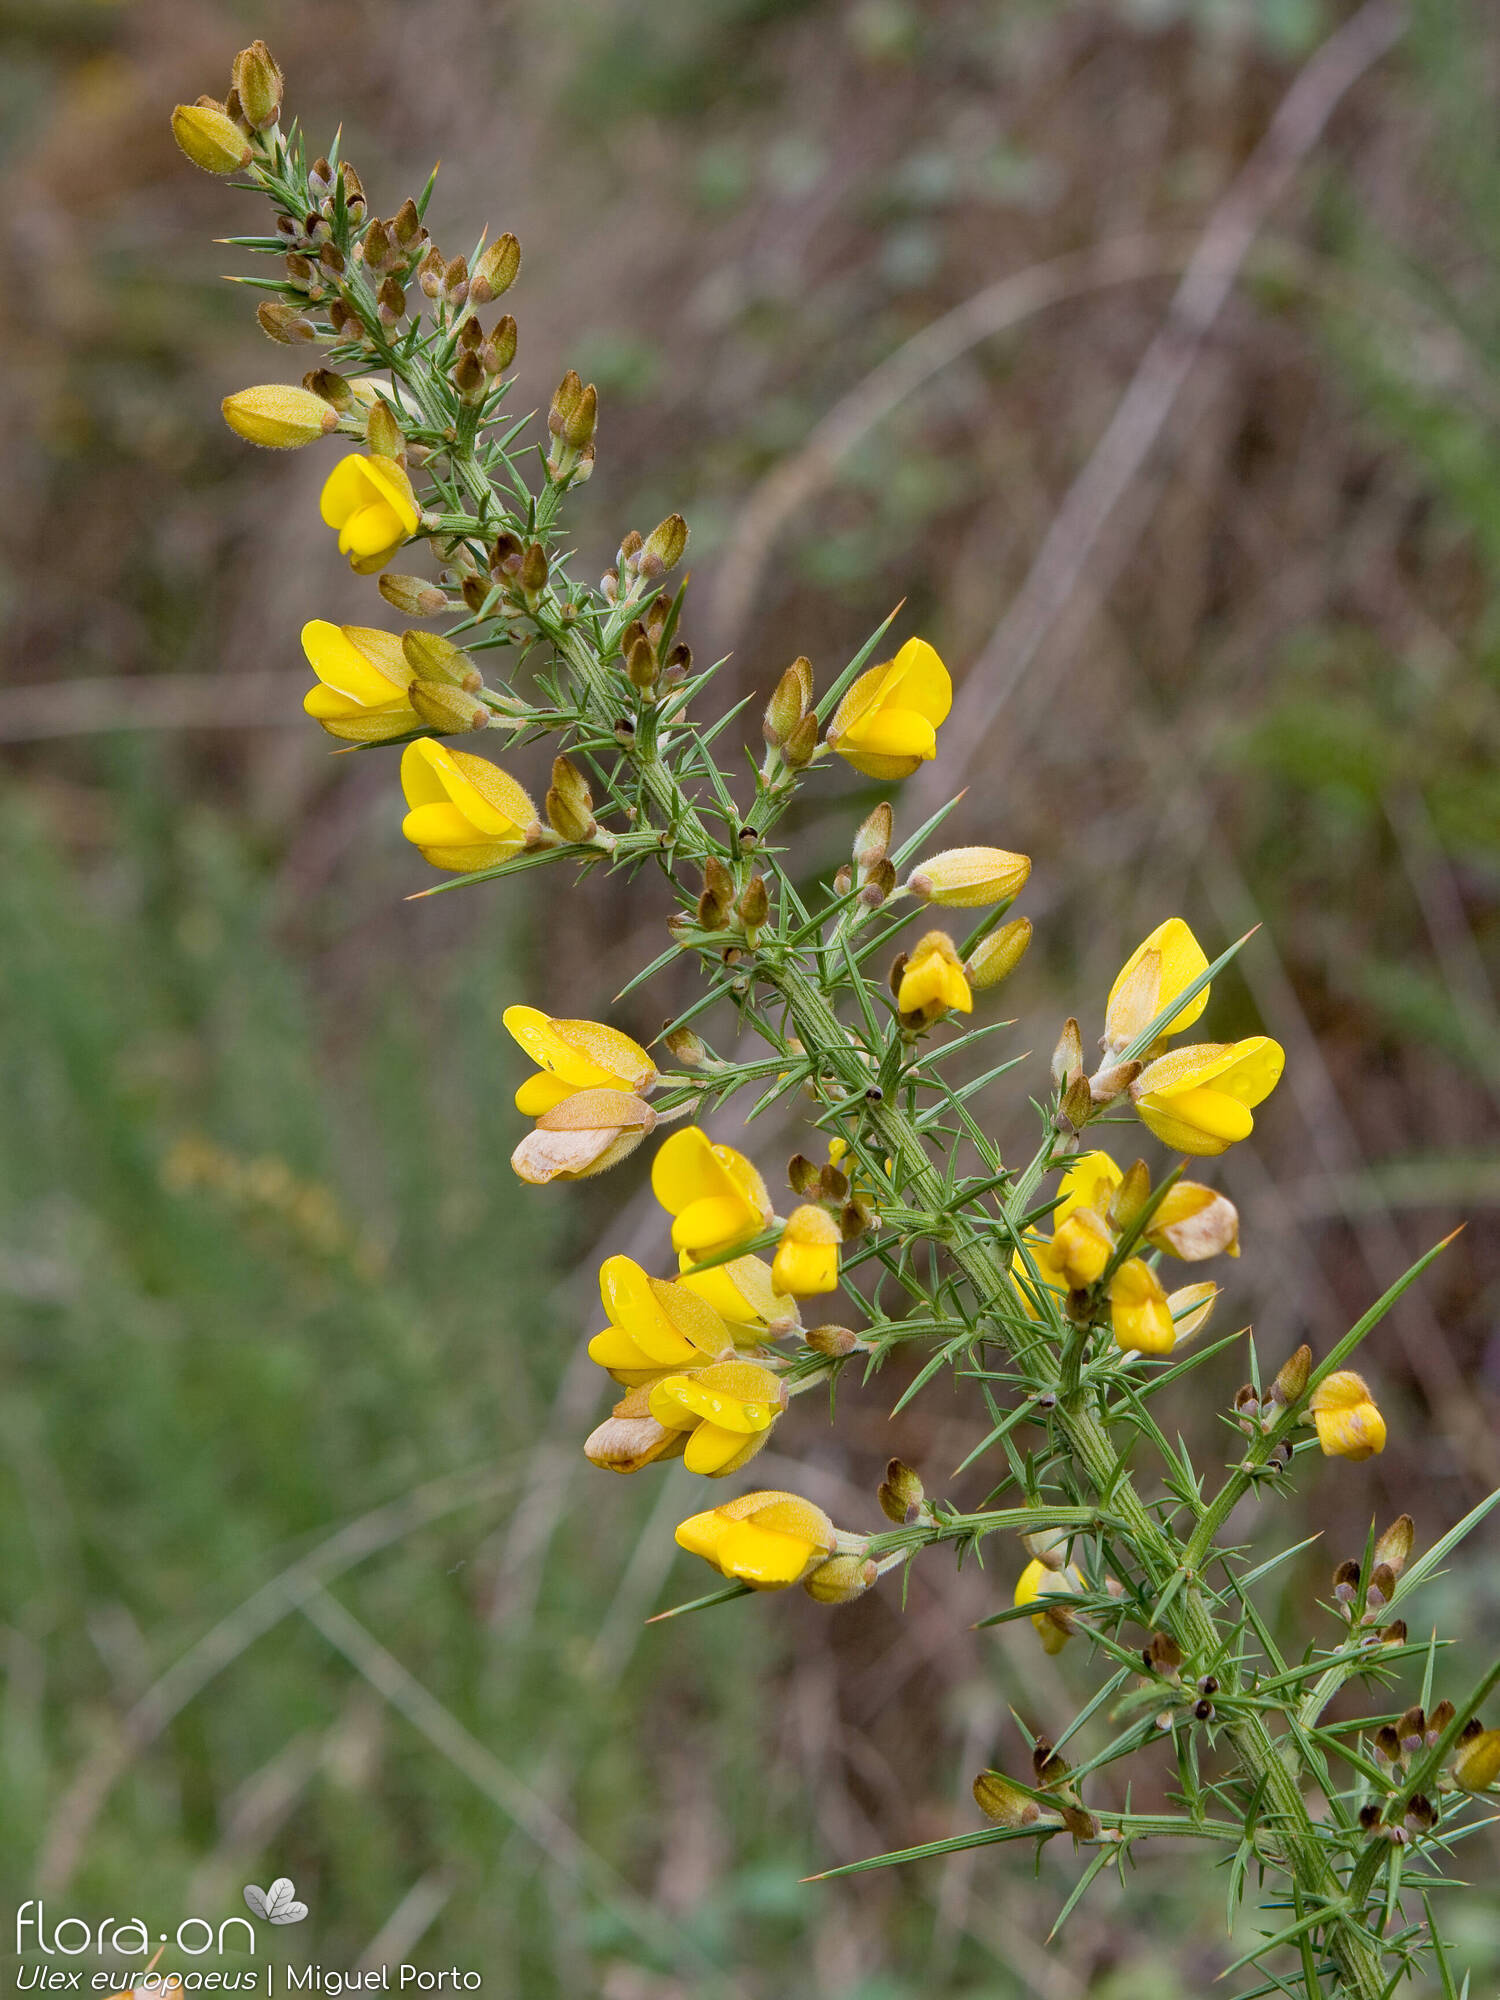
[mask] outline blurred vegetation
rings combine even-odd
[[[960,673],[986,642],[1166,308],[1170,273],[1078,296],[970,350],[877,424],[773,540],[741,629],[723,629],[751,495],[885,356],[998,277],[1128,235],[1188,249],[1300,64],[1348,10],[1318,1],[584,0],[572,8],[336,0],[324,7],[78,3],[4,10],[0,171],[14,285],[0,301],[9,474],[0,508],[4,869],[0,878],[0,1592],[7,1888],[67,1911],[228,1914],[244,1881],[290,1873],[314,1914],[287,1951],[478,1965],[499,1992],[558,1993],[1169,2000],[1205,1990],[1224,1955],[1221,1886],[1202,1858],[1167,1857],[1093,1899],[1046,1945],[1074,1870],[1051,1853],[1039,1886],[993,1857],[803,1889],[812,1868],[970,1825],[967,1780],[1014,1732],[1066,1718],[1073,1666],[1044,1660],[1021,1627],[970,1633],[1011,1572],[939,1574],[831,1616],[798,1599],[642,1628],[691,1589],[669,1545],[687,1476],[608,1483],[576,1451],[602,1396],[578,1355],[604,1250],[656,1254],[636,1166],[560,1201],[519,1189],[508,1170],[517,1057],[497,1024],[511,997],[596,1013],[661,937],[651,897],[556,904],[518,886],[412,904],[388,761],[330,758],[297,713],[301,621],[377,615],[310,523],[321,465],[248,453],[217,422],[221,394],[288,369],[220,273],[227,194],[183,166],[165,130],[169,104],[221,86],[234,47],[264,32],[312,129],[336,124],[384,210],[444,154],[435,214],[456,248],[486,220],[521,234],[521,405],[573,362],[601,384],[605,425],[578,537],[602,564],[623,530],[680,505],[694,526],[693,645],[734,646],[726,702],[806,650],[826,673],[900,597]],[[1207,939],[1266,924],[1215,1007],[1288,1043],[1291,1082],[1225,1169],[1247,1238],[1231,1307],[1277,1345],[1332,1338],[1408,1258],[1461,1219],[1470,1227],[1371,1352],[1394,1428],[1383,1460],[1310,1478],[1297,1504],[1329,1531],[1287,1574],[1281,1628],[1311,1630],[1331,1562],[1402,1505],[1429,1539],[1499,1480],[1497,951],[1500,947],[1500,171],[1493,140],[1500,29],[1479,5],[1426,0],[1399,56],[1361,83],[1269,228],[1125,517],[1133,559],[1032,670],[1043,700],[1001,719],[957,828],[1031,851],[1038,945],[1016,985],[1017,1048],[1044,1049],[1153,922],[1179,908]],[[801,1405],[773,1471],[863,1521],[890,1442],[888,1376],[829,1434]],[[1500,1634],[1492,1534],[1431,1605],[1477,1658]],[[921,1398],[902,1420],[901,1449],[937,1484],[979,1435],[966,1408]],[[168,675],[189,727],[84,728],[79,686],[117,682],[116,722]],[[1486,1991],[1500,1964],[1491,1894],[1451,1897],[1447,1924]],[[623,1023],[650,1032],[681,992],[666,978]],[[815,820],[797,836],[831,867],[839,829]],[[18,686],[53,688],[46,716],[8,706]],[[1204,1371],[1226,1403],[1244,1366]]]

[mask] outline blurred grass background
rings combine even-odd
[[[520,1058],[498,1026],[510,998],[594,1014],[660,941],[665,899],[521,882],[417,905],[389,759],[338,759],[300,714],[302,620],[380,617],[314,522],[322,459],[252,454],[219,424],[218,398],[294,365],[264,342],[212,239],[249,220],[171,146],[170,104],[223,88],[234,48],[264,33],[313,135],[336,126],[383,213],[441,156],[437,240],[465,248],[484,221],[522,236],[520,408],[574,364],[602,389],[599,471],[574,512],[588,564],[677,506],[694,527],[689,635],[701,657],[731,647],[726,703],[807,651],[825,679],[898,598],[961,675],[984,652],[1165,314],[1177,274],[1294,76],[1351,10],[1319,0],[601,0],[335,0],[316,10],[184,0],[13,0],[0,14],[3,413],[0,962],[0,1598],[7,1900],[45,1890],[58,1913],[229,1914],[244,1882],[290,1873],[314,1916],[276,1943],[328,1963],[474,1964],[498,1993],[1172,2000],[1205,1991],[1225,1956],[1222,1883],[1205,1857],[1149,1857],[1045,1942],[1076,1865],[1050,1849],[1040,1876],[991,1853],[809,1890],[810,1869],[971,1826],[970,1776],[1022,1753],[1008,1708],[1055,1732],[1090,1683],[1084,1661],[1046,1662],[1023,1627],[969,1632],[1013,1581],[1012,1551],[831,1615],[796,1596],[646,1629],[642,1619],[702,1585],[670,1543],[693,1483],[679,1470],[610,1483],[576,1449],[605,1400],[581,1356],[601,1254],[662,1252],[641,1162],[563,1198],[520,1190],[508,1170]],[[1410,1507],[1429,1541],[1498,1481],[1496,944],[1500,944],[1500,169],[1494,141],[1500,26],[1477,0],[1418,5],[1400,50],[1358,82],[1263,232],[1118,518],[1119,578],[1077,600],[970,761],[955,834],[1026,849],[1038,943],[1012,986],[1017,1048],[1049,1049],[1065,1012],[1096,1016],[1111,972],[1146,928],[1180,910],[1215,948],[1256,920],[1266,927],[1214,1000],[1216,1031],[1268,1030],[1288,1044],[1288,1082],[1223,1169],[1247,1237],[1226,1306],[1277,1359],[1303,1336],[1326,1345],[1439,1232],[1470,1226],[1368,1351],[1393,1438],[1381,1461],[1319,1469],[1248,1539],[1327,1527],[1270,1604],[1288,1644],[1329,1629],[1314,1600],[1369,1518]],[[891,1427],[892,1376],[826,1414],[800,1403],[762,1466],[863,1526],[894,1444],[938,1487],[980,1434],[967,1399],[935,1386]],[[874,407],[871,371],[987,286],[1075,258],[1055,300],[968,347],[886,414]],[[1495,1535],[1477,1539],[1425,1607],[1458,1642],[1454,1687],[1500,1637]],[[832,869],[866,796],[835,777],[798,828],[809,868]],[[1490,1890],[1445,1906],[1482,1992],[1500,1969]],[[1179,1415],[1206,1452],[1245,1363],[1227,1355]],[[651,1033],[688,989],[667,978],[630,1002],[626,1024]],[[830,409],[853,411],[837,462],[810,464],[807,441]],[[987,1116],[1019,1148],[1029,1114],[1009,1098]],[[1124,244],[1127,277],[1088,271]]]

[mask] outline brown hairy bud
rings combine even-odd
[[[597,822],[593,814],[591,791],[584,776],[566,756],[558,756],[553,763],[551,784],[545,796],[545,808],[549,824],[564,840],[582,844],[592,839],[597,831]]]
[[[366,438],[370,451],[374,454],[403,463],[406,447],[406,441],[391,407],[383,401],[377,401],[370,409],[367,425]]]
[[[718,855],[709,855],[703,865],[705,890],[716,898],[726,911],[733,904],[736,893],[734,878],[726,863]]]
[[[1305,1344],[1297,1349],[1281,1367],[1271,1387],[1270,1396],[1273,1402],[1284,1408],[1298,1401],[1305,1392],[1311,1371],[1312,1355],[1310,1347]]]
[[[1377,1730],[1374,1740],[1375,1748],[1378,1754],[1389,1762],[1395,1762],[1400,1756],[1400,1741],[1396,1728],[1386,1723]]]
[[[556,437],[563,437],[570,416],[577,406],[583,394],[583,385],[576,371],[570,368],[564,375],[553,394],[547,420],[549,432]],[[637,536],[636,547],[640,544]]]
[[[1168,1676],[1175,1676],[1181,1668],[1183,1656],[1180,1646],[1168,1633],[1154,1632],[1144,1652],[1144,1660],[1151,1671]]]
[[[919,1475],[899,1458],[892,1458],[888,1463],[884,1479],[877,1492],[878,1503],[886,1517],[897,1525],[907,1525],[918,1517],[926,1501],[925,1489]]]
[[[884,800],[874,808],[861,824],[856,832],[852,846],[852,858],[861,880],[887,858],[894,828],[892,807]]]
[[[658,660],[653,646],[643,633],[639,633],[626,650],[626,672],[633,685],[642,693],[650,693],[655,686],[658,676]]]
[[[1059,1809],[1063,1824],[1077,1841],[1093,1841],[1099,1837],[1100,1824],[1096,1817],[1082,1807],[1065,1802]]]
[[[407,308],[405,289],[393,273],[383,280],[377,295],[377,300],[380,317],[385,325],[394,325],[405,315]]]
[[[879,862],[868,874],[861,887],[861,900],[869,908],[878,908],[895,889],[897,878],[894,865],[887,859]]]
[[[460,354],[454,364],[451,372],[454,385],[465,402],[472,405],[482,401],[486,390],[488,378],[476,353],[466,351]]]
[[[1126,1170],[1111,1199],[1108,1212],[1108,1221],[1115,1230],[1123,1232],[1130,1228],[1148,1201],[1151,1189],[1149,1170],[1143,1160],[1136,1159]]]
[[[793,769],[802,769],[810,762],[817,748],[818,740],[818,727],[816,715],[806,714],[781,747],[784,761]]]
[[[639,566],[640,574],[653,584],[680,562],[688,544],[689,531],[683,515],[674,512],[661,522],[646,538],[641,551]],[[591,384],[585,396],[593,393]],[[592,435],[592,420],[589,426],[589,435]],[[587,438],[580,438],[577,442],[587,442]]]
[[[1452,1722],[1456,1711],[1453,1703],[1445,1698],[1435,1705],[1428,1716],[1425,1744],[1428,1748],[1434,1747],[1444,1732]],[[1405,1636],[1404,1622],[1401,1627],[1403,1640]],[[1382,1638],[1387,1636],[1383,1631]]]
[[[358,222],[367,204],[365,193],[360,177],[352,164],[346,161],[340,164],[340,178],[343,186],[346,211],[352,221]]]
[[[1395,1576],[1390,1566],[1384,1563],[1374,1566],[1366,1594],[1367,1609],[1378,1611],[1388,1603],[1395,1590]]]
[[[441,251],[434,244],[423,256],[417,268],[417,282],[425,297],[435,302],[442,293],[446,261]]]
[[[564,443],[576,450],[588,445],[593,439],[597,424],[597,390],[592,383],[585,387],[565,420],[562,434]],[[684,528],[684,543],[687,534]]]
[[[1137,1060],[1100,1069],[1090,1081],[1090,1092],[1093,1104],[1101,1107],[1111,1102],[1132,1084],[1145,1065]]]
[[[1400,1740],[1402,1752],[1409,1755],[1423,1747],[1426,1728],[1426,1717],[1421,1705],[1413,1705],[1403,1712],[1396,1725],[1397,1734]]]
[[[468,265],[466,257],[458,254],[445,266],[442,276],[442,297],[450,307],[461,308],[467,301],[469,293]]]
[[[280,344],[292,345],[316,339],[316,328],[310,320],[295,308],[281,301],[263,300],[257,307],[257,318],[262,329],[268,337]]]
[[[1051,1059],[1051,1075],[1055,1086],[1062,1090],[1082,1075],[1082,1044],[1078,1021],[1070,1017],[1065,1023]]]
[[[510,314],[504,314],[497,321],[481,351],[481,361],[487,373],[498,376],[512,365],[517,351],[518,331],[515,319]]]
[[[1357,1562],[1346,1559],[1337,1566],[1332,1578],[1332,1591],[1336,1600],[1344,1604],[1352,1603],[1357,1594],[1361,1570]]]
[[[768,744],[778,749],[799,725],[804,713],[801,682],[795,668],[788,668],[783,674],[766,707],[763,720],[763,735]]]
[[[708,1066],[710,1059],[709,1051],[700,1037],[688,1027],[678,1027],[667,1032],[663,1038],[665,1046],[677,1062],[685,1068],[696,1069]]]
[[[1380,1628],[1379,1637],[1382,1644],[1395,1645],[1405,1644],[1408,1634],[1408,1628],[1405,1620],[1396,1620]],[[1429,1738],[1429,1745],[1436,1740],[1436,1736],[1432,1734]]]
[[[1039,1735],[1034,1746],[1032,1756],[1034,1775],[1039,1785],[1049,1788],[1065,1782],[1070,1774],[1071,1767],[1056,1753],[1049,1738]]]
[[[546,552],[540,543],[533,542],[526,548],[522,560],[519,579],[522,593],[530,608],[535,609],[546,589],[549,573],[549,564]]]
[[[1399,1577],[1410,1557],[1414,1545],[1415,1525],[1411,1515],[1403,1513],[1388,1527],[1375,1544],[1374,1557],[1376,1563],[1388,1566],[1395,1577]]]
[[[391,225],[395,241],[404,249],[410,249],[420,240],[424,233],[420,215],[414,202],[409,196],[402,203]]]
[[[711,931],[725,929],[727,921],[725,907],[709,890],[705,889],[699,898],[696,908],[696,921],[700,929]]]
[[[841,1359],[862,1349],[863,1344],[852,1330],[836,1324],[828,1324],[808,1329],[804,1335],[805,1344],[815,1351],[830,1358]]]
[[[765,925],[769,917],[769,897],[765,877],[757,873],[751,876],[739,899],[737,907],[739,917],[747,931],[757,931]]]
[[[449,607],[450,600],[442,589],[422,578],[387,571],[378,578],[378,587],[385,600],[407,616],[434,617]],[[475,687],[479,682],[479,675],[475,672]]]

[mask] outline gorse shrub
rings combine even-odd
[[[703,1504],[676,1533],[723,1581],[684,1611],[795,1584],[823,1606],[848,1603],[942,1543],[961,1560],[1001,1536],[1012,1599],[988,1622],[1028,1618],[1049,1654],[1074,1643],[1098,1665],[1099,1689],[1056,1743],[1037,1737],[1027,1771],[980,1773],[973,1796],[988,1825],[860,1868],[987,1843],[1070,1841],[1081,1861],[1067,1909],[1143,1840],[1198,1839],[1223,1860],[1231,1920],[1252,1883],[1263,1897],[1256,1992],[1387,1994],[1430,1952],[1447,1993],[1458,1992],[1427,1901],[1500,1771],[1500,1734],[1478,1720],[1499,1665],[1461,1702],[1440,1694],[1441,1642],[1408,1638],[1407,1601],[1491,1503],[1419,1555],[1405,1514],[1334,1571],[1323,1632],[1287,1659],[1256,1605],[1257,1584],[1304,1544],[1293,1500],[1297,1458],[1318,1451],[1355,1465],[1384,1448],[1385,1423],[1354,1356],[1433,1249],[1324,1357],[1304,1348],[1258,1363],[1195,1459],[1153,1419],[1154,1398],[1243,1335],[1205,1341],[1218,1285],[1167,1274],[1239,1252],[1235,1206],[1185,1167],[1245,1141],[1284,1064],[1274,1040],[1196,1041],[1218,973],[1184,921],[1166,918],[1133,953],[1099,1006],[1099,1060],[1072,1019],[1057,1039],[1031,1160],[1008,1166],[985,1128],[984,1097],[1023,1060],[968,1060],[1005,1025],[974,1018],[1027,952],[1031,923],[1010,913],[1032,863],[998,845],[938,846],[954,803],[902,839],[889,802],[867,813],[834,879],[804,894],[776,836],[794,794],[843,762],[892,786],[938,755],[952,691],[944,661],[918,636],[888,651],[882,626],[821,693],[806,658],[782,672],[764,710],[764,758],[744,777],[727,716],[699,721],[712,681],[683,638],[683,518],[626,535],[597,586],[573,577],[560,526],[565,499],[594,466],[598,396],[570,370],[554,392],[540,444],[505,415],[517,323],[497,306],[520,276],[521,247],[509,233],[450,257],[428,235],[431,183],[382,220],[337,145],[318,158],[281,120],[282,76],[261,42],[237,57],[229,97],[177,108],[173,131],[192,162],[269,198],[270,228],[232,241],[279,260],[257,310],[272,341],[319,351],[302,383],[253,386],[225,400],[229,426],[261,447],[348,444],[322,489],[322,520],[407,629],[307,623],[308,715],[354,747],[399,746],[405,838],[458,888],[540,867],[611,870],[661,909],[663,950],[627,991],[688,953],[703,971],[703,994],[648,1050],[614,1027],[514,1004],[505,1024],[536,1070],[518,1087],[515,1173],[537,1188],[606,1172],[649,1143],[666,1277],[617,1254],[599,1272],[607,1324],[588,1351],[623,1393],[582,1447],[597,1467],[628,1475],[673,1457],[710,1480],[747,1469],[794,1396],[920,1353],[906,1397],[947,1368],[986,1410],[987,1505],[963,1513],[893,1459],[877,1497],[885,1528],[845,1527],[797,1492],[753,1489]],[[750,1159],[693,1121],[747,1092],[748,1118],[798,1099],[817,1138],[791,1160],[781,1204]],[[1165,1741],[1178,1771],[1167,1812],[1111,1811],[1089,1796],[1093,1774]],[[1224,1536],[1236,1504],[1253,1490],[1286,1511],[1286,1549],[1256,1567]],[[515,755],[550,737],[556,750],[541,804],[478,741]],[[721,1055],[694,1026],[717,1006],[755,1055]],[[1156,1142],[1157,1166],[1092,1145],[1099,1124]],[[1389,1704],[1355,1720],[1329,1720],[1333,1699],[1354,1682]]]

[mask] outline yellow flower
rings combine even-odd
[[[360,574],[371,574],[381,568],[416,530],[421,516],[406,471],[393,458],[356,454],[347,455],[334,469],[323,487],[320,506],[323,522],[339,532],[339,551],[348,556],[352,568]]]
[[[969,847],[946,850],[932,857],[910,875],[906,887],[928,901],[951,907],[987,906],[1013,899],[1025,884],[1032,866],[1030,857],[993,847]]]
[[[1085,1582],[1077,1567],[1070,1565],[1058,1570],[1034,1558],[1023,1570],[1015,1587],[1013,1603],[1019,1607],[1041,1600],[1063,1599],[1084,1591]],[[1056,1655],[1062,1651],[1074,1629],[1071,1617],[1062,1603],[1046,1602],[1043,1609],[1032,1614],[1032,1622],[1048,1655]]]
[[[1105,1041],[1109,1051],[1117,1053],[1136,1039],[1166,1006],[1208,968],[1208,960],[1186,922],[1173,917],[1157,927],[1133,952],[1114,981],[1107,1004]],[[1163,1035],[1180,1033],[1202,1017],[1212,988],[1206,986],[1160,1030]]]
[[[711,1306],[681,1283],[651,1278],[638,1263],[626,1256],[608,1258],[600,1269],[600,1292],[609,1325],[589,1342],[588,1356],[625,1387],[649,1385],[664,1377],[716,1361],[732,1351],[726,1328]]]
[[[706,1268],[695,1268],[688,1253],[681,1253],[681,1283],[708,1303],[721,1316],[737,1346],[756,1347],[797,1327],[801,1321],[796,1299],[776,1288],[772,1266],[760,1257],[737,1258]]]
[[[466,873],[495,865],[519,852],[536,820],[535,806],[520,785],[493,762],[467,752],[451,750],[427,737],[408,744],[401,761],[401,782],[409,809],[401,830],[433,867]]]
[[[177,105],[172,115],[171,124],[173,135],[180,148],[193,164],[205,171],[221,176],[234,173],[250,163],[252,149],[243,131],[220,105]]]
[[[1073,1210],[1057,1227],[1047,1249],[1047,1261],[1069,1290],[1082,1290],[1096,1284],[1102,1276],[1114,1251],[1114,1238],[1105,1220],[1095,1210],[1080,1207]]]
[[[724,1476],[739,1469],[763,1447],[773,1424],[786,1405],[786,1388],[777,1375],[751,1362],[733,1360],[663,1378],[649,1390],[649,1412],[667,1430],[686,1434],[685,1466],[690,1471],[712,1477]]]
[[[601,1173],[629,1156],[656,1127],[656,1114],[643,1098],[613,1089],[588,1089],[575,1092],[546,1110],[512,1152],[511,1165],[520,1179],[537,1186],[556,1180],[575,1181]]]
[[[322,398],[304,388],[282,384],[264,384],[245,389],[223,399],[221,407],[225,421],[236,434],[254,445],[275,449],[298,449],[333,431],[338,421],[337,411]]]
[[[1152,1269],[1139,1258],[1126,1259],[1110,1281],[1111,1322],[1117,1344],[1123,1352],[1136,1351],[1149,1356],[1161,1356],[1171,1352],[1176,1343],[1176,1332],[1168,1297]]]
[[[1212,1314],[1220,1288],[1212,1281],[1203,1281],[1169,1292],[1167,1301],[1174,1323],[1174,1349],[1182,1347],[1200,1331]]]
[[[702,1557],[728,1579],[745,1583],[755,1589],[778,1589],[799,1582],[836,1552],[836,1535],[831,1520],[819,1507],[789,1492],[770,1490],[749,1493],[681,1522],[674,1537],[681,1548]]]
[[[934,930],[920,938],[902,968],[896,999],[902,1017],[917,1017],[930,1023],[951,1009],[967,1013],[973,1010],[972,995],[952,940],[946,933]]]
[[[1282,1073],[1285,1054],[1279,1044],[1263,1035],[1232,1044],[1199,1044],[1175,1050],[1149,1063],[1129,1088],[1139,1117],[1166,1146],[1194,1155],[1216,1155],[1249,1135],[1253,1128],[1252,1110],[1272,1092]]]
[[[651,1185],[656,1198],[673,1218],[672,1241],[674,1249],[696,1259],[714,1255],[753,1238],[768,1224],[773,1210],[764,1182],[752,1164],[732,1147],[711,1142],[701,1128],[692,1125],[671,1135],[658,1149],[652,1167]]]
[[[1085,1212],[1096,1229],[1109,1212],[1112,1197],[1123,1176],[1110,1155],[1096,1150],[1079,1156],[1063,1176],[1053,1212],[1054,1236],[1048,1239],[1035,1234],[1028,1237],[1027,1246],[1041,1282],[1065,1291],[1077,1283],[1093,1283],[1102,1272],[1104,1259],[1092,1277],[1078,1278],[1065,1272],[1064,1261],[1071,1248],[1081,1259],[1086,1253],[1082,1237],[1075,1245],[1065,1232],[1072,1217]],[[1041,1317],[1039,1306],[1032,1295],[1035,1281],[1019,1248],[1012,1255],[1011,1270],[1029,1317]],[[1061,1250],[1056,1246],[1059,1234],[1065,1236]]]
[[[1386,1425],[1363,1378],[1351,1371],[1338,1371],[1327,1376],[1314,1391],[1308,1403],[1324,1456],[1342,1456],[1358,1462],[1383,1451],[1386,1439]]]
[[[837,1290],[842,1233],[836,1221],[824,1210],[809,1204],[795,1208],[785,1224],[772,1266],[772,1281],[777,1290],[797,1296],[807,1296]]]
[[[304,652],[320,683],[304,697],[304,710],[333,736],[356,742],[380,742],[407,735],[423,726],[407,698],[413,674],[405,660],[400,636],[373,628],[335,625],[324,619],[305,623],[301,636]]]
[[[1487,1791],[1500,1775],[1500,1730],[1490,1729],[1474,1735],[1458,1751],[1452,1767],[1455,1781],[1462,1790],[1473,1793]]]
[[[553,1018],[534,1008],[512,1005],[502,1015],[504,1026],[540,1069],[516,1091],[515,1105],[525,1116],[536,1117],[579,1090],[605,1088],[646,1096],[659,1080],[655,1066],[647,1052],[631,1038],[601,1023]]]
[[[827,731],[827,744],[864,775],[885,780],[904,778],[935,756],[936,732],[952,706],[952,681],[940,657],[926,641],[914,638],[905,643],[893,660],[861,673],[840,702]]]
[[[1143,1234],[1152,1246],[1185,1261],[1199,1261],[1218,1254],[1239,1255],[1237,1209],[1224,1195],[1204,1185],[1184,1180],[1171,1187],[1157,1206]]]

